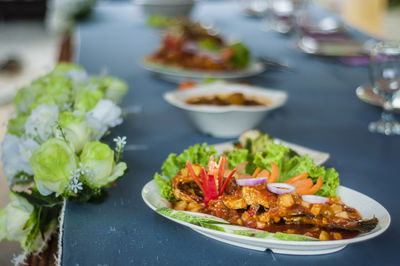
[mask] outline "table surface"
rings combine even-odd
[[[293,256],[254,251],[233,246],[210,239],[160,216],[147,207],[141,198],[141,189],[153,176],[169,153],[178,152],[191,145],[203,142],[211,144],[226,141],[199,134],[183,113],[166,103],[161,97],[164,92],[175,89],[175,85],[160,80],[137,64],[140,59],[156,49],[159,41],[159,32],[146,26],[139,9],[135,6],[121,3],[100,5],[90,20],[80,25],[78,33],[80,40],[78,62],[93,73],[104,71],[128,81],[130,90],[123,103],[123,107],[142,106],[142,112],[128,115],[122,125],[112,131],[109,139],[118,135],[127,136],[129,144],[148,149],[127,151],[123,158],[129,166],[129,171],[116,187],[110,189],[108,201],[100,205],[91,204],[79,205],[68,203],[65,212],[62,259],[63,265],[278,265],[294,263],[301,265],[394,265],[400,243],[400,212],[395,200],[400,186],[398,152],[400,148],[400,137],[388,137],[369,133],[367,129],[368,122],[379,119],[380,109],[363,103],[356,97],[355,90],[357,86],[368,83],[368,69],[364,67],[350,67],[331,59],[313,57],[301,53],[294,48],[292,37],[261,31],[262,21],[242,16],[238,6],[231,3],[203,2],[196,7],[194,17],[211,22],[227,36],[239,37],[246,42],[256,56],[271,56],[288,62],[296,68],[295,72],[268,72],[248,80],[251,84],[286,90],[289,94],[289,100],[284,107],[270,114],[258,128],[273,136],[308,147],[329,152],[331,156],[326,165],[337,169],[340,174],[341,184],[359,191],[373,198],[386,207],[392,217],[392,224],[385,233],[374,239],[348,246],[338,253],[316,256]]]

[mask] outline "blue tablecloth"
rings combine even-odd
[[[199,134],[182,113],[161,99],[164,92],[174,89],[175,85],[160,80],[138,66],[137,62],[144,56],[156,49],[159,41],[159,32],[146,26],[142,15],[137,7],[127,4],[103,4],[99,6],[91,19],[79,27],[79,63],[93,73],[105,71],[126,80],[130,86],[130,90],[123,103],[125,107],[134,105],[143,107],[142,112],[128,115],[123,124],[111,132],[111,137],[119,135],[128,137],[129,144],[146,145],[148,150],[127,151],[123,159],[128,163],[129,171],[116,187],[109,190],[109,199],[102,205],[89,204],[79,205],[68,203],[66,207],[62,248],[62,265],[280,265],[292,263],[300,265],[396,265],[398,248],[400,244],[400,213],[397,201],[400,186],[399,165],[400,137],[387,137],[369,133],[367,129],[368,122],[379,119],[380,110],[356,99],[355,87],[368,83],[368,69],[363,67],[349,67],[334,60],[308,56],[295,49],[291,38],[272,32],[261,32],[261,21],[244,17],[234,3],[208,2],[197,5],[195,12],[196,17],[211,22],[227,36],[239,37],[247,43],[255,55],[263,55],[281,59],[295,66],[296,72],[269,72],[249,80],[253,84],[286,90],[291,95],[286,105],[266,118],[259,128],[273,136],[305,146],[331,153],[331,159],[326,163],[338,170],[342,184],[355,189],[375,199],[386,207],[392,216],[392,225],[385,233],[375,239],[351,245],[336,254],[316,256],[293,256],[254,251],[228,245],[205,237],[191,230],[166,219],[149,209],[141,199],[141,189],[150,180],[170,152],[179,152],[188,146],[199,142],[217,143],[223,141]]]

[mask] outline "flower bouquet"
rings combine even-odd
[[[19,89],[14,100],[16,110],[14,118],[10,119],[6,135],[2,144],[2,160],[4,172],[10,188],[10,202],[6,208],[0,211],[0,240],[5,239],[19,242],[25,252],[19,256],[22,261],[28,253],[40,253],[46,246],[46,242],[58,226],[58,219],[63,201],[67,200],[80,203],[91,201],[99,201],[104,195],[104,188],[109,186],[125,173],[127,167],[126,163],[118,161],[126,143],[126,137],[118,137],[114,139],[116,143],[114,151],[108,144],[100,142],[101,138],[107,134],[109,129],[122,123],[122,110],[118,105],[128,88],[125,82],[110,76],[90,76],[79,66],[71,64],[59,64],[52,72],[32,82],[30,86]]]

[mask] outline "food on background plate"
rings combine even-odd
[[[247,131],[240,137],[235,149],[226,152],[217,159],[215,147],[204,144],[191,147],[178,156],[174,154],[170,154],[162,166],[162,176],[156,173],[155,180],[159,186],[159,193],[170,202],[173,209],[183,211],[199,212],[219,217],[233,224],[275,233],[276,232],[303,236],[321,240],[334,240],[352,238],[361,233],[373,230],[379,221],[375,218],[363,219],[357,210],[343,203],[340,198],[336,197],[336,189],[339,184],[338,173],[332,168],[327,169],[323,166],[316,166],[308,156],[299,156],[293,151],[279,143],[275,143],[268,135],[255,131]]]
[[[265,97],[260,96],[256,96],[246,95],[242,93],[231,93],[227,94],[217,94],[198,96],[192,97],[187,99],[186,102],[187,104],[200,105],[206,105],[227,106],[231,105],[248,106],[266,106],[270,104],[271,100]]]
[[[165,32],[160,48],[154,53],[146,58],[147,61],[168,66],[173,66],[188,69],[214,71],[222,71],[237,70],[246,68],[250,61],[250,53],[248,49],[244,44],[239,42],[229,43],[213,31],[205,28],[200,24],[183,20],[176,24]]]

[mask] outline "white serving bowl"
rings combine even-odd
[[[260,123],[270,110],[276,109],[284,104],[288,97],[286,92],[279,90],[274,90],[246,85],[221,82],[217,82],[209,85],[200,85],[192,89],[184,91],[174,91],[165,93],[164,98],[167,102],[185,111],[199,131],[219,138],[233,138],[238,136],[246,130],[252,129]],[[266,106],[237,106],[233,105],[227,106],[197,105],[186,104],[186,100],[192,97],[217,94],[228,94],[230,93],[242,93],[248,96],[260,96],[268,98],[272,103]]]
[[[135,0],[135,3],[142,7],[143,11],[146,15],[161,15],[171,17],[187,17],[190,13],[196,1],[197,0]]]

